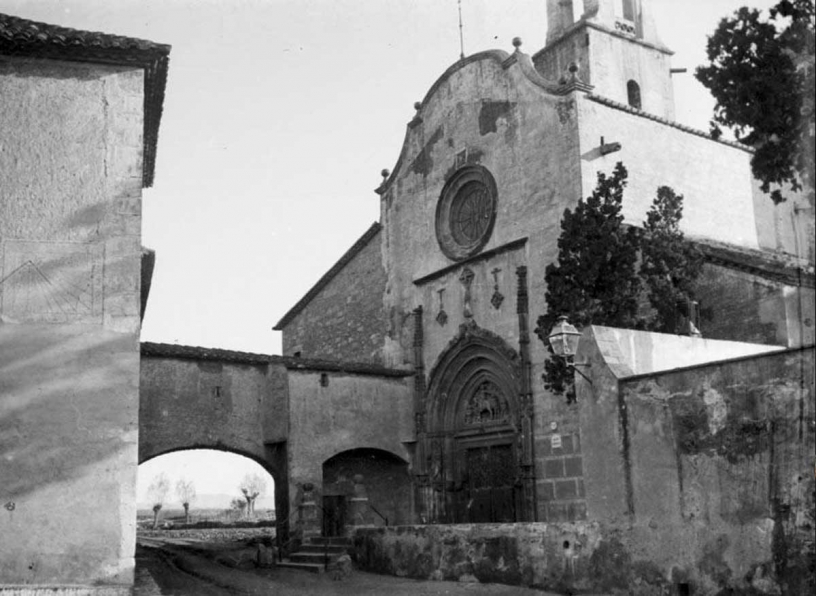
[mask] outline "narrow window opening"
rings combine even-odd
[[[629,80],[627,86],[628,104],[633,107],[637,109],[642,109],[641,100],[641,94],[639,84],[633,80]]]
[[[572,23],[576,23],[581,19],[583,12],[583,4],[582,0],[573,0],[571,4],[572,12]]]
[[[635,21],[635,11],[634,0],[623,0],[623,4],[622,9],[623,18],[630,21]]]
[[[320,386],[323,387],[327,387],[329,384],[329,377],[327,373],[321,373],[320,378]]]

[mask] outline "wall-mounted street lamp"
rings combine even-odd
[[[586,375],[575,367],[582,366],[590,367],[589,363],[576,363],[572,360],[576,354],[581,335],[573,325],[568,322],[567,317],[562,315],[552,329],[548,337],[549,343],[556,357],[563,358],[567,366],[576,372],[591,384],[593,383]]]

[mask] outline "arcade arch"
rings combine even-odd
[[[273,486],[267,486],[267,491],[271,490],[274,495],[276,522],[276,532],[277,540],[284,541],[288,539],[289,528],[287,523],[289,516],[289,504],[287,490],[288,484],[284,468],[274,463],[274,455],[263,459],[254,453],[221,445],[206,445],[197,444],[188,446],[178,446],[160,451],[148,453],[140,453],[139,463],[140,471],[143,464],[156,460],[163,456],[188,452],[193,453],[219,452],[245,458],[254,462],[267,474],[271,477]],[[224,491],[236,491],[238,486],[226,485]],[[177,478],[172,478],[174,484]],[[235,497],[240,495],[236,492]]]

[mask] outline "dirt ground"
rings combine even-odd
[[[177,545],[148,548],[140,545],[137,551],[135,596],[269,596],[320,596],[324,595],[365,596],[434,596],[438,595],[487,596],[556,596],[552,593],[525,588],[493,584],[465,583],[438,581],[424,581],[372,574],[354,570],[350,576],[340,580],[333,580],[330,574],[314,574],[288,569],[256,569],[237,546],[226,546],[221,552],[214,549],[193,551]],[[214,559],[237,565],[238,568],[221,564]]]

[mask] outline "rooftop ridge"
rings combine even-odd
[[[142,185],[146,187],[153,186],[159,127],[161,120],[171,46],[135,38],[81,30],[34,21],[0,13],[0,55],[78,62],[137,67],[144,69],[144,105]]]
[[[711,141],[742,150],[748,153],[754,153],[753,149],[739,142],[712,138],[710,134],[695,128],[644,111],[599,95],[591,93],[586,94],[587,99],[603,105],[663,124]]]
[[[380,231],[383,228],[379,222],[374,222],[368,229],[306,293],[276,324],[272,330],[282,330],[299,312],[303,310],[314,297],[375,237]]]
[[[290,370],[317,371],[393,377],[404,377],[414,375],[413,371],[386,367],[377,364],[360,362],[351,362],[284,356],[196,346],[150,342],[140,342],[140,352],[142,357],[176,358],[175,359],[217,361],[231,363],[257,365],[280,364]]]

